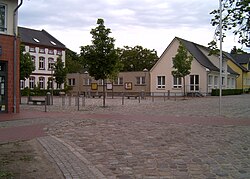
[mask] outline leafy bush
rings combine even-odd
[[[239,95],[243,93],[243,90],[241,89],[222,89],[222,96],[231,95]],[[211,95],[214,96],[219,96],[219,89],[212,89],[212,91]]]

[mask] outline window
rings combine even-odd
[[[43,53],[44,54],[45,53],[45,49],[43,48],[39,48],[39,53]]]
[[[160,89],[165,89],[165,76],[157,76],[157,88]]]
[[[92,83],[92,79],[90,78],[86,79],[83,80],[85,81],[84,84],[86,85],[90,85]]]
[[[61,84],[57,83],[57,89],[61,89]]]
[[[213,83],[213,77],[214,76],[210,75],[208,77],[208,86],[210,86],[211,87]]]
[[[214,87],[217,88],[218,86],[218,76],[215,76],[214,79]]]
[[[23,89],[25,88],[25,84],[24,80],[20,80],[20,88]]]
[[[72,78],[68,79],[68,85],[71,86],[75,86],[75,78]]]
[[[35,56],[31,56],[31,59],[35,68],[36,68],[36,65]]]
[[[224,86],[225,84],[225,77],[222,77],[222,81],[221,85]]]
[[[178,89],[176,88],[181,88],[182,86],[182,81],[181,77],[177,77],[173,76],[173,88]]]
[[[123,85],[123,77],[119,77],[115,79],[114,84],[117,85]]]
[[[57,50],[57,55],[62,55],[62,51],[61,50]]]
[[[30,89],[34,89],[35,85],[35,77],[30,77],[29,80],[29,87]]]
[[[49,49],[48,52],[48,54],[54,55],[54,50],[53,49]]]
[[[29,52],[34,52],[35,54],[35,47],[29,47]]]
[[[100,79],[99,81],[98,79],[98,84],[101,85],[103,85],[104,84],[102,79]]]
[[[39,69],[45,69],[45,58],[44,57],[40,57],[39,60]]]
[[[190,91],[199,91],[199,75],[190,75]]]
[[[54,63],[55,63],[53,58],[49,58],[48,61],[48,70],[53,70],[54,68]]]
[[[6,8],[7,10],[6,5],[2,4],[0,4],[0,5],[0,32],[6,32],[7,28],[6,23]]]
[[[141,85],[145,84],[145,77],[144,76],[142,77],[136,77],[136,83],[137,85]]]
[[[40,89],[44,89],[45,86],[44,83],[45,80],[44,77],[39,77],[39,85]]]

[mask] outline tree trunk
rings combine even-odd
[[[105,107],[105,102],[106,98],[105,87],[106,86],[105,79],[103,79],[103,107]]]

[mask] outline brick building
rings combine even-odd
[[[0,5],[0,113],[13,113],[19,112],[19,96],[20,92],[19,87],[19,60],[20,42],[17,36],[17,12],[22,3],[18,4],[18,0],[1,0]]]

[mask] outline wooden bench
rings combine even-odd
[[[28,98],[28,103],[27,101],[28,104],[32,103],[33,105],[42,104],[40,105],[45,105],[45,99],[32,99],[32,98],[30,95]]]
[[[137,99],[139,96],[140,95],[126,95],[127,99],[133,98]]]
[[[103,96],[100,94],[96,94],[92,95],[93,98],[97,97],[101,98]]]

